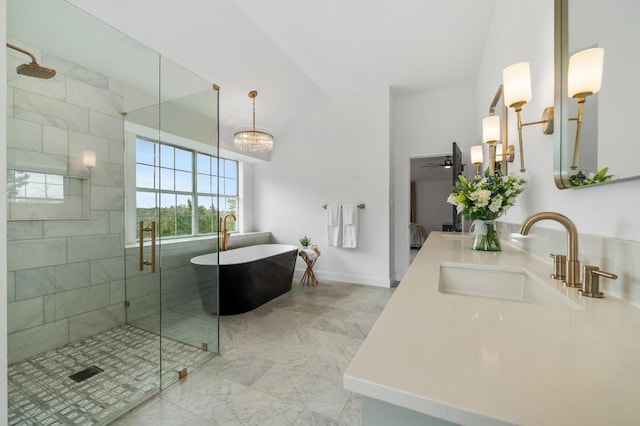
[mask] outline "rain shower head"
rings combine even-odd
[[[19,65],[16,69],[17,73],[26,76],[39,78],[46,79],[50,79],[56,75],[56,71],[54,69],[43,67],[36,63],[31,63]]]
[[[16,69],[17,73],[26,76],[40,78],[45,79],[49,79],[55,76],[57,72],[53,69],[44,67],[38,64],[33,54],[25,50],[6,42],[6,46],[27,55],[31,58],[31,63],[27,64],[23,64],[19,65]]]

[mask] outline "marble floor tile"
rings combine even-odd
[[[261,357],[249,354],[236,354],[231,357],[225,355],[219,356],[204,365],[201,369],[203,373],[210,373],[217,377],[232,380],[233,382],[248,386],[252,384],[274,365],[274,361],[269,360]]]
[[[154,426],[158,425],[167,426],[208,426],[212,424],[208,419],[202,418],[164,399],[158,398],[136,409],[126,416],[112,423],[113,426]]]
[[[354,394],[352,394],[345,405],[338,419],[341,423],[356,426],[362,424],[361,417],[361,398]]]
[[[311,410],[305,409],[300,415],[296,421],[294,425],[297,426],[346,426],[350,424],[346,423],[343,423],[322,415]]]
[[[183,419],[191,419],[196,426],[203,418],[210,425],[360,425],[361,401],[358,396],[345,390],[342,384],[344,372],[386,303],[393,294],[393,290],[345,283],[321,283],[315,287],[305,287],[294,281],[293,290],[246,314],[220,317],[220,341],[221,355],[209,361],[188,377],[176,383],[145,405],[156,409],[141,408],[124,416],[116,424],[126,425],[141,424],[171,424],[161,416],[163,411],[172,406],[180,408],[178,412],[184,414],[175,424],[186,424]],[[167,419],[173,419],[173,413],[167,413]]]

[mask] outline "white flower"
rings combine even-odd
[[[446,202],[454,205],[457,206],[459,205],[459,203],[455,197],[455,193],[454,195],[453,193],[449,195],[446,201]]]
[[[491,191],[484,189],[479,189],[470,194],[469,198],[478,202],[475,204],[480,207],[482,207],[486,206],[489,202],[491,195]]]
[[[491,202],[489,206],[489,210],[495,213],[499,211],[502,206],[502,200],[503,200],[502,196],[498,195],[491,201]]]

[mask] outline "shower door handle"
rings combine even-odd
[[[156,222],[154,221],[151,222],[151,227],[144,227],[144,222],[140,220],[139,225],[139,271],[144,271],[144,265],[151,266],[151,272],[154,273],[156,272]],[[144,260],[144,251],[143,247],[144,241],[144,232],[151,232],[151,260]]]

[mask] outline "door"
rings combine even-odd
[[[459,175],[463,173],[464,169],[462,157],[462,153],[459,147],[456,142],[452,142],[452,155],[453,159],[452,176],[452,185],[454,185],[457,180]],[[457,209],[454,205],[452,208],[453,226],[453,230],[456,232],[462,232],[462,217],[457,213]]]
[[[161,58],[161,102],[128,112],[125,116],[125,128],[127,165],[126,218],[128,240],[126,274],[127,323],[156,336],[160,367],[160,385],[163,389],[190,373],[219,352],[219,332],[217,310],[206,312],[203,308],[201,289],[190,264],[193,257],[217,251],[216,229],[209,229],[202,225],[208,217],[218,213],[218,184],[217,162],[218,154],[218,88],[195,77],[182,67],[165,58]],[[215,277],[216,288],[206,290],[217,292],[217,265],[216,261],[209,274]],[[209,167],[204,171],[203,158]],[[204,188],[205,180],[209,189]]]

